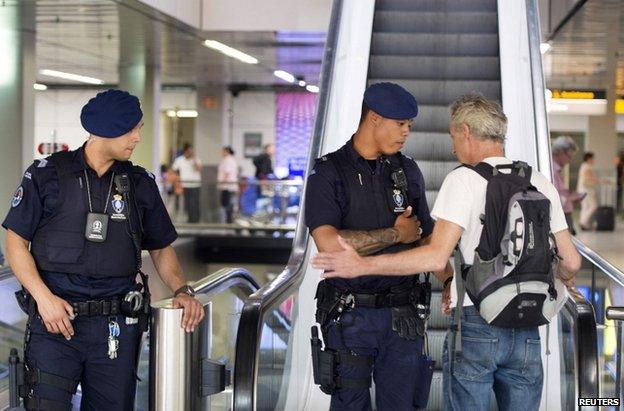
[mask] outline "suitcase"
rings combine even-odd
[[[596,210],[594,214],[594,218],[596,223],[596,231],[613,231],[615,227],[615,211],[614,207],[610,206],[599,206]]]

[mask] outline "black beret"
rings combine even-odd
[[[383,82],[370,85],[366,90],[364,94],[364,103],[373,111],[386,118],[398,120],[407,120],[416,117],[418,112],[418,106],[414,96],[402,87],[396,84],[388,82]]]
[[[140,105],[139,99],[125,91],[113,89],[99,93],[86,104],[82,109],[80,118],[82,126],[91,134],[100,137],[113,138],[121,136],[132,130],[140,121],[143,115]]]

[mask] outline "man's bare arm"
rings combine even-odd
[[[400,234],[397,228],[391,227],[389,228],[377,229],[368,231],[362,230],[339,230],[338,234],[344,239],[357,251],[359,255],[364,256],[370,255],[396,244],[400,242]]]

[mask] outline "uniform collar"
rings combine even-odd
[[[360,155],[354,147],[354,142],[353,140],[354,136],[352,136],[350,140],[345,144],[344,149],[347,156],[353,163],[357,164],[359,163],[364,164],[367,160]],[[393,155],[389,156],[382,155],[375,160],[382,160],[387,159],[391,160],[397,157],[397,155]]]
[[[86,141],[81,147],[76,150],[74,156],[74,160],[80,167],[80,169],[91,170],[93,169],[86,163],[85,152]],[[104,175],[107,175],[110,171],[114,171],[117,174],[121,173],[125,171],[122,165],[122,162],[115,160],[113,164],[107,171]]]

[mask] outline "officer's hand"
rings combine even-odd
[[[353,247],[349,244],[342,237],[338,236],[338,241],[344,250],[331,252],[321,252],[312,258],[312,267],[325,270],[321,277],[326,278],[338,277],[343,278],[352,278],[371,273],[366,272],[367,269],[364,263],[366,257],[361,257]]]
[[[51,296],[37,300],[38,311],[48,332],[56,334],[62,334],[69,341],[74,334],[73,327],[70,320],[74,318],[74,314],[72,306],[66,301],[56,295],[50,294]]]
[[[184,328],[188,332],[194,331],[196,327],[203,319],[205,315],[203,305],[196,299],[184,293],[179,293],[173,300],[173,308],[183,308],[183,314],[181,324],[181,328]]]
[[[413,243],[421,238],[422,230],[420,227],[420,222],[417,218],[411,216],[412,212],[412,208],[410,205],[403,213],[396,218],[394,226],[399,232],[399,242],[406,244]]]
[[[392,329],[401,337],[410,340],[415,340],[420,334],[420,336],[424,335],[424,322],[419,320],[416,310],[412,304],[404,306],[392,308]]]

